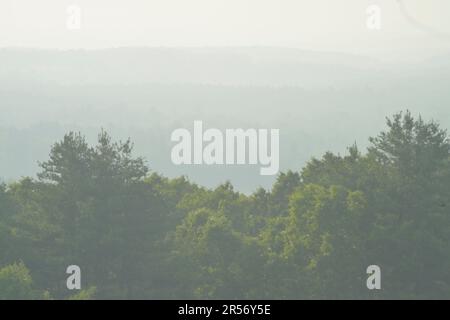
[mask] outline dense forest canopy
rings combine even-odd
[[[41,170],[36,179],[28,178],[0,186],[0,299],[182,299],[191,298],[232,299],[337,299],[450,298],[450,141],[447,132],[436,123],[413,117],[408,111],[387,119],[387,129],[371,139],[367,152],[362,152],[354,144],[345,155],[327,153],[320,159],[311,159],[300,172],[288,171],[280,174],[270,190],[260,189],[249,195],[236,192],[230,183],[225,183],[212,190],[192,183],[185,177],[170,179],[149,171],[145,159],[133,156],[131,141],[115,142],[102,130],[94,147],[79,133],[70,133],[52,146],[48,160],[40,164]],[[82,291],[69,291],[66,286],[66,267],[77,264],[82,269]],[[380,266],[382,273],[382,290],[368,290],[366,286],[366,267],[374,264]]]

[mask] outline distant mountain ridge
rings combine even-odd
[[[0,80],[20,81],[33,81],[74,85],[83,84],[146,84],[150,83],[169,84],[253,85],[258,86],[292,86],[311,87],[358,81],[368,69],[376,70],[384,67],[377,60],[367,57],[341,53],[329,53],[306,51],[298,49],[263,47],[236,47],[234,48],[124,48],[93,50],[69,50],[65,51],[28,49],[0,49],[0,60],[3,66],[0,70]]]

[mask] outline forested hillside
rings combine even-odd
[[[26,178],[0,186],[0,299],[184,299],[188,298],[225,299],[323,299],[450,298],[450,143],[448,133],[437,124],[403,112],[388,119],[386,130],[370,140],[367,152],[351,145],[345,155],[326,153],[319,159],[311,159],[302,170],[282,172],[270,190],[259,189],[248,195],[235,191],[229,182],[211,190],[192,183],[183,177],[170,179],[150,170],[152,163],[134,155],[132,141],[116,142],[104,131],[99,134],[98,143],[91,147],[81,133],[70,133],[53,145],[48,159],[41,163],[38,178]],[[369,291],[366,286],[366,267],[373,264],[380,266],[382,274],[382,290]],[[69,291],[66,287],[68,265],[79,265],[82,273],[82,291]]]
[[[347,146],[356,141],[363,151],[368,146],[367,137],[375,135],[382,130],[385,117],[406,109],[427,119],[438,119],[443,127],[450,128],[450,115],[447,108],[450,103],[450,54],[433,54],[427,59],[415,51],[396,61],[387,61],[366,55],[288,48],[264,47],[144,48],[114,48],[98,50],[57,50],[0,48],[0,113],[5,116],[0,117],[0,177],[6,182],[16,181],[24,176],[35,177],[40,170],[38,163],[46,161],[50,146],[68,132],[82,132],[89,144],[95,144],[99,128],[104,128],[115,140],[132,138],[135,153],[148,159],[151,169],[171,178],[186,175],[190,181],[211,189],[228,179],[237,191],[250,195],[259,185],[269,190],[275,182],[275,176],[260,176],[256,166],[177,166],[172,163],[170,155],[173,144],[170,140],[171,133],[178,128],[192,129],[194,121],[203,120],[205,128],[260,128],[281,129],[280,160],[280,171],[300,170],[311,157],[320,157],[327,151],[343,153]]]

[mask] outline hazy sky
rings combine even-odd
[[[414,51],[444,52],[450,49],[450,0],[402,0],[408,13],[402,12],[398,0],[129,0],[0,0],[0,47],[8,47],[83,48],[98,48],[124,46],[279,46],[321,50],[372,53],[382,52],[386,53]],[[75,4],[82,9],[81,30],[73,31],[66,29],[67,6]],[[371,31],[366,27],[367,7],[376,3],[381,9],[381,31]]]

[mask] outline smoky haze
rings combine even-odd
[[[188,318],[196,312],[177,299],[257,300],[334,299],[450,299],[450,84],[449,0],[91,0],[0,0],[0,299],[87,300],[168,299],[181,306],[177,313]],[[238,303],[233,310],[248,317],[254,304]],[[171,316],[178,310],[160,302]]]
[[[131,137],[135,143],[137,152],[145,156],[151,169],[169,176],[186,175],[195,181],[207,186],[215,186],[229,179],[241,191],[250,192],[261,186],[269,188],[276,177],[261,177],[256,166],[174,166],[170,160],[170,133],[179,127],[192,130],[193,120],[203,120],[205,127],[216,128],[280,128],[280,170],[297,169],[313,156],[318,156],[326,151],[344,152],[355,141],[364,148],[368,137],[379,131],[386,115],[405,109],[439,120],[445,125],[450,124],[448,109],[450,70],[449,55],[441,55],[415,63],[389,63],[363,56],[267,47],[233,47],[227,48],[147,48],[137,49],[129,48],[88,51],[66,51],[19,49],[0,49],[0,60],[7,64],[0,71],[1,112],[9,116],[0,118],[1,155],[0,168],[4,179],[15,179],[22,176],[34,175],[38,169],[37,162],[46,159],[50,145],[69,130],[81,131],[93,141],[101,128],[108,129],[117,139]]]
[[[1,112],[9,115],[0,120],[1,145],[0,166],[3,179],[9,180],[35,174],[38,169],[37,162],[46,159],[49,145],[68,130],[82,131],[93,140],[102,126],[122,138],[130,136],[136,143],[136,149],[146,157],[151,168],[170,176],[185,175],[209,187],[230,179],[240,191],[250,192],[259,186],[270,187],[275,177],[258,177],[256,167],[174,167],[170,161],[170,132],[179,127],[191,128],[194,120],[203,120],[206,126],[217,128],[279,128],[281,132],[281,170],[298,169],[311,157],[329,150],[342,152],[356,140],[364,147],[368,137],[378,131],[386,115],[407,108],[449,123],[446,104],[450,99],[447,91],[450,75],[448,43],[415,26],[433,26],[433,30],[450,30],[450,21],[445,17],[450,7],[449,1],[346,1],[345,5],[336,1],[259,1],[180,0],[158,1],[65,1],[45,0],[37,2],[2,0],[0,4],[0,84]],[[366,9],[373,3],[381,8],[381,27],[379,31],[368,30]],[[68,5],[77,5],[81,10],[81,22],[79,31],[66,28]]]

